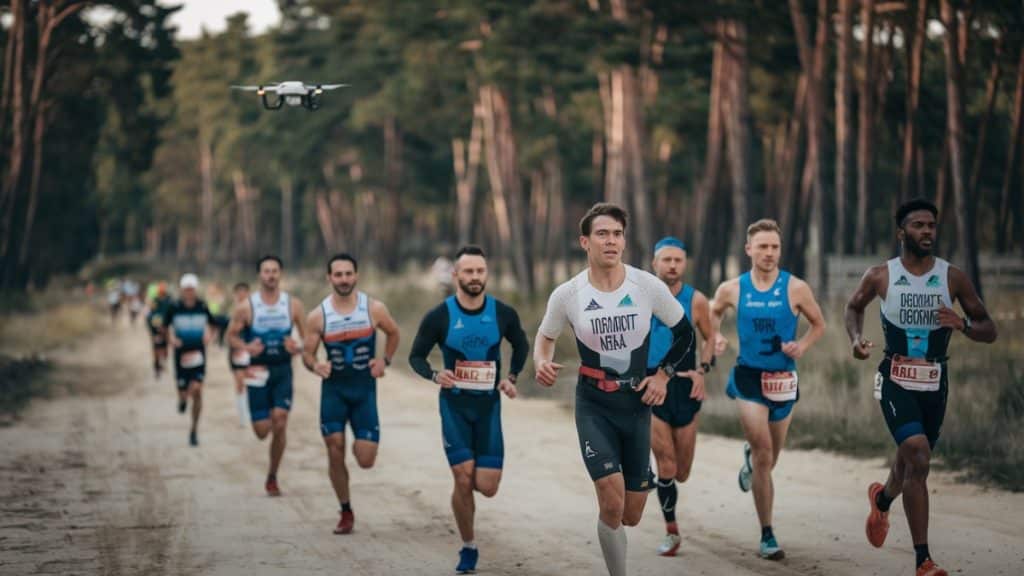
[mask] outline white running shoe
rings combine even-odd
[[[671,557],[676,556],[678,550],[681,544],[681,538],[679,534],[666,533],[664,538],[657,550],[659,556]]]

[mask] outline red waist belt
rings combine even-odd
[[[580,366],[579,370],[579,374],[590,381],[595,387],[604,392],[617,392],[626,387],[635,389],[637,382],[637,378],[615,379],[609,379],[607,373],[601,369],[597,369],[584,366]]]

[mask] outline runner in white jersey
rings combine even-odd
[[[885,336],[885,352],[875,379],[875,394],[898,450],[886,484],[872,483],[867,490],[870,510],[866,525],[867,540],[875,547],[883,546],[889,529],[888,512],[893,500],[901,495],[915,550],[917,576],[946,576],[947,572],[934,564],[928,547],[929,497],[927,485],[932,450],[937,443],[945,413],[948,390],[947,349],[954,330],[959,330],[972,341],[990,343],[997,338],[996,328],[966,273],[933,255],[938,212],[931,202],[917,198],[902,205],[896,213],[897,236],[902,246],[901,255],[868,270],[847,305],[845,319],[854,358],[868,359],[873,344],[862,336],[865,307],[877,297],[882,298],[881,320]],[[962,318],[951,308],[957,300],[967,315]]]
[[[680,304],[661,280],[649,273],[623,264],[621,260],[625,245],[626,211],[612,204],[600,203],[592,207],[580,222],[580,243],[588,255],[588,268],[553,291],[535,341],[534,357],[538,383],[553,386],[562,366],[553,361],[556,338],[569,326],[574,332],[581,361],[577,383],[575,416],[581,455],[596,489],[599,509],[598,537],[610,576],[626,575],[626,536],[622,525],[635,526],[640,520],[649,491],[654,487],[650,464],[651,406],[664,403],[667,384],[688,351],[694,346],[694,331]],[[671,328],[673,340],[657,373],[646,377],[652,315]]]
[[[351,428],[352,452],[360,468],[369,469],[375,464],[380,436],[377,403],[377,379],[383,377],[399,344],[399,328],[383,303],[356,289],[358,282],[358,263],[352,255],[341,253],[331,257],[327,265],[327,278],[333,289],[331,294],[309,313],[302,357],[305,368],[321,377],[320,428],[328,453],[329,477],[339,503],[339,520],[334,530],[335,534],[350,534],[354,526],[354,514],[351,507],[348,469],[345,463],[345,441],[346,427]],[[386,336],[384,358],[376,358],[376,333],[379,328]],[[326,361],[318,361],[315,353],[322,341],[326,351]]]
[[[291,357],[301,351],[301,344],[306,332],[302,301],[279,289],[283,265],[277,256],[267,255],[258,262],[260,289],[249,297],[249,306],[238,306],[234,310],[227,334],[229,345],[236,350],[245,349],[250,357],[246,380],[249,407],[253,430],[258,439],[262,440],[271,435],[269,469],[264,488],[269,496],[277,496],[281,494],[277,481],[277,473],[286,443],[286,431],[292,396],[292,376]],[[291,336],[293,328],[298,332],[299,341]]]

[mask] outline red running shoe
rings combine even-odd
[[[352,532],[354,524],[354,513],[350,510],[340,512],[340,516],[339,521],[333,532],[336,534],[348,534]]]

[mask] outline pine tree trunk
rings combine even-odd
[[[849,235],[847,231],[849,186],[854,166],[854,160],[852,136],[853,116],[853,40],[852,33],[854,6],[854,0],[839,0],[839,30],[837,42],[837,65],[835,95],[836,137],[835,208],[834,251],[841,255],[846,253]]]
[[[695,246],[693,253],[697,254],[696,279],[698,284],[707,286],[711,284],[711,272],[713,260],[712,247],[714,243],[714,231],[716,227],[712,223],[713,211],[719,183],[722,160],[723,134],[722,112],[721,108],[723,97],[727,63],[725,54],[723,21],[718,21],[715,26],[707,137],[707,147],[702,178],[697,187],[694,209],[691,213],[690,229],[694,231],[693,237]]]
[[[915,153],[917,149],[917,135],[918,111],[920,99],[920,89],[923,60],[923,48],[926,38],[928,0],[917,0],[916,13],[912,28],[909,28],[907,37],[911,38],[911,47],[908,53],[908,63],[906,111],[901,172],[899,204],[909,199],[913,186],[911,181],[914,170]]]
[[[723,103],[723,113],[726,135],[726,148],[729,160],[731,188],[732,221],[730,238],[736,239],[731,251],[740,263],[745,257],[743,232],[748,224],[748,208],[750,192],[750,138],[748,86],[747,32],[745,23],[737,20],[729,20],[726,24],[726,52],[731,61],[727,83],[728,94]]]
[[[1024,48],[1022,46],[1018,63],[1011,121],[1010,135],[999,205],[996,235],[996,247],[999,252],[1005,252],[1008,248],[1008,241],[1010,237],[1011,214],[1014,210],[1011,201],[1011,191],[1014,173],[1019,161],[1018,152],[1024,116]],[[1014,227],[1019,229],[1020,225],[1018,220]]]
[[[873,37],[874,33],[874,0],[861,0],[861,23],[864,35],[862,50],[862,63],[863,73],[859,88],[859,104],[857,158],[857,190],[856,223],[854,232],[856,253],[864,253],[867,245],[868,206],[873,168],[873,124],[875,107],[874,102],[875,92],[872,80],[875,78]]]
[[[963,119],[961,63],[957,52],[959,31],[957,13],[951,4],[951,0],[941,0],[941,17],[946,29],[944,40],[946,66],[947,118],[947,128],[950,144],[950,171],[958,234],[958,250],[964,263],[965,271],[974,284],[980,296],[982,292],[979,273],[977,249],[973,226],[973,214],[966,196],[967,192],[965,188],[963,148]]]
[[[480,102],[475,102],[473,108],[473,116],[468,146],[462,138],[453,139],[452,144],[454,169],[456,180],[456,214],[458,234],[458,244],[463,245],[469,244],[476,235],[476,187],[481,159],[482,137],[481,117],[482,111]]]

